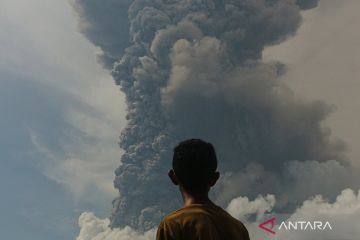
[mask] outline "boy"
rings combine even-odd
[[[184,206],[166,217],[159,225],[157,233],[157,240],[249,240],[249,235],[247,230],[243,224],[231,216],[221,208],[217,206],[209,199],[208,194],[210,188],[214,186],[220,175],[217,171],[217,161],[215,151],[212,144],[206,142],[199,139],[192,139],[181,142],[174,150],[172,168],[168,174],[172,182],[179,187],[183,200]]]

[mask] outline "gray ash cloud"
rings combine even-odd
[[[180,206],[179,196],[169,182],[166,175],[171,165],[172,150],[178,141],[192,137],[205,139],[215,144],[223,177],[212,195],[219,204],[225,206],[232,198],[242,195],[254,197],[260,194],[272,193],[278,196],[279,208],[295,204],[325,189],[325,196],[333,198],[340,189],[353,183],[352,175],[347,173],[347,160],[344,154],[345,146],[341,141],[332,138],[330,130],[322,123],[334,108],[322,102],[305,102],[295,97],[293,92],[279,77],[287,68],[279,62],[266,62],[262,60],[262,51],[267,46],[280,43],[295,33],[301,23],[301,10],[315,7],[319,1],[311,0],[148,0],[111,0],[95,1],[75,0],[74,5],[79,15],[80,26],[84,34],[103,51],[101,58],[104,66],[112,71],[112,76],[125,94],[128,107],[127,124],[121,135],[120,146],[125,152],[121,159],[121,165],[116,171],[115,187],[119,190],[119,197],[114,200],[111,227],[118,227],[127,225],[144,230],[154,227],[165,214]],[[325,178],[335,174],[339,175],[338,183],[333,186],[331,181],[314,184],[306,189],[301,182],[316,181],[319,174]],[[310,175],[304,180],[298,177],[301,173]]]

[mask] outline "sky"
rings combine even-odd
[[[0,0],[0,7],[0,89],[1,129],[0,144],[0,185],[3,192],[0,199],[1,216],[0,221],[1,239],[73,239],[78,231],[77,218],[85,210],[93,210],[104,217],[108,215],[111,209],[111,201],[116,194],[113,186],[114,170],[119,164],[121,152],[118,146],[118,138],[122,128],[126,123],[124,98],[109,75],[96,61],[96,55],[99,50],[89,43],[77,30],[77,19],[69,3],[65,1],[49,0],[14,1]]]
[[[111,200],[117,195],[112,186],[113,172],[119,164],[121,152],[117,144],[121,129],[126,125],[124,97],[109,75],[96,61],[96,55],[99,51],[80,34],[77,27],[77,18],[68,1],[46,0],[0,0],[0,125],[1,129],[0,142],[0,188],[2,192],[0,200],[0,225],[1,239],[73,239],[78,233],[78,216],[85,211],[90,211],[103,218],[109,215],[111,207]],[[267,49],[264,53],[265,58],[280,60],[289,66],[288,72],[284,77],[299,96],[311,99],[321,99],[338,107],[326,122],[330,126],[333,133],[348,144],[350,160],[359,166],[360,146],[360,131],[356,124],[360,121],[358,98],[360,84],[357,80],[360,74],[360,33],[355,30],[360,20],[357,10],[360,6],[359,0],[322,0],[319,7],[304,13],[305,20],[297,35],[280,45]]]

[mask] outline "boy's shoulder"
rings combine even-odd
[[[176,210],[165,217],[163,221],[165,223],[170,223],[184,225],[195,222],[217,222],[217,220],[225,220],[233,222],[240,222],[220,207],[215,205],[193,204],[188,206],[180,208],[181,209]]]
[[[193,216],[194,215],[206,215],[209,213],[206,211],[206,207],[203,206],[205,205],[199,204],[192,204],[192,205],[180,208],[167,215],[164,219],[166,221],[172,221],[189,216],[189,215]]]
[[[183,239],[186,235],[188,239],[195,239],[194,236],[201,236],[210,234],[212,238],[209,236],[204,239],[227,239],[248,240],[249,236],[246,228],[241,221],[238,220],[233,217],[223,209],[215,205],[214,206],[210,206],[198,204],[194,204],[186,207],[181,208],[173,212],[166,216],[159,226],[159,234],[167,234],[174,237],[173,239],[177,239],[176,237],[182,236]]]

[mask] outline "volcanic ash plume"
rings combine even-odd
[[[312,0],[108,0],[76,0],[74,5],[80,17],[80,26],[87,37],[103,51],[101,58],[105,67],[112,70],[112,75],[125,94],[128,106],[128,125],[122,132],[120,146],[125,150],[114,183],[120,194],[113,202],[111,227],[130,226],[137,229],[148,230],[155,226],[162,217],[180,205],[178,195],[167,179],[166,174],[171,165],[171,152],[177,142],[186,138],[202,138],[213,143],[217,151],[222,177],[212,196],[219,205],[226,206],[233,199],[242,195],[254,198],[259,194],[273,194],[277,196],[276,208],[288,209],[313,195],[320,193],[332,199],[342,189],[355,183],[344,156],[344,143],[331,138],[329,129],[323,126],[323,121],[333,109],[320,101],[307,103],[296,98],[293,93],[279,77],[287,70],[283,64],[276,62],[264,62],[261,57],[264,47],[281,42],[295,33],[301,22],[300,10],[315,7],[318,1]],[[332,180],[335,174],[338,179]]]

